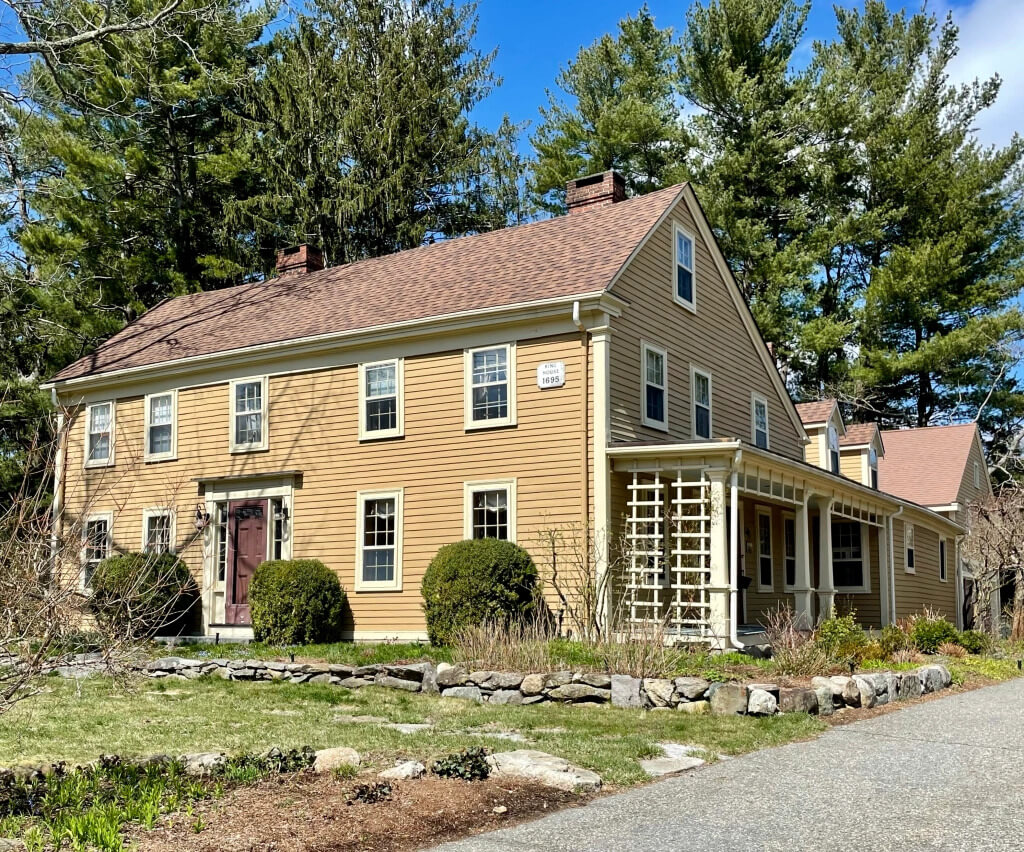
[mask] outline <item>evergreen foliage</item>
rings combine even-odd
[[[259,642],[281,645],[298,645],[335,642],[340,638],[346,596],[336,574],[318,560],[309,559],[267,561],[259,565],[250,583],[249,598],[254,639]]]

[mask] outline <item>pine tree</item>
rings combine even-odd
[[[564,211],[564,188],[568,179],[616,168],[625,177],[628,194],[640,194],[684,180],[688,143],[675,100],[678,51],[671,29],[658,28],[646,4],[636,16],[622,19],[617,36],[606,35],[580,52],[556,78],[562,97],[548,91],[548,105],[541,108],[541,124],[532,138],[537,157],[530,186],[544,207],[554,212]]]

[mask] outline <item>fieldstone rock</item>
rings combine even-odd
[[[437,681],[437,670],[435,666],[431,664],[426,664],[427,668],[425,668],[421,685],[421,693],[438,695],[439,691]]]
[[[852,679],[859,691],[859,706],[866,708],[871,708],[876,706],[877,700],[876,692],[872,681],[860,675],[855,675]]]
[[[941,690],[947,687],[951,684],[951,678],[950,674],[946,668],[938,663],[921,667],[918,671],[918,676],[920,680],[923,693],[929,693]]]
[[[542,694],[538,694],[540,695],[525,696],[522,701],[522,705],[526,705],[547,701],[547,697]]]
[[[475,686],[457,686],[447,688],[442,690],[441,695],[444,697],[475,701],[478,703],[483,703],[483,694],[479,688]]]
[[[765,691],[772,695],[778,702],[780,688],[777,684],[771,683],[749,683],[747,689],[751,691],[757,689]]]
[[[600,673],[579,673],[574,675],[573,681],[589,685],[590,686],[602,689],[609,689],[611,685],[611,675]]]
[[[406,680],[391,676],[385,675],[377,675],[374,681],[375,685],[393,689],[398,689],[411,692],[419,692],[422,684],[418,681]]]
[[[528,674],[523,679],[520,686],[520,690],[523,695],[529,697],[539,696],[543,692],[546,678],[544,674]]]
[[[346,664],[329,664],[328,669],[331,674],[340,678],[352,676],[356,667]],[[284,664],[280,663],[267,663],[267,669],[284,670]]]
[[[899,694],[899,686],[900,678],[896,673],[890,672],[885,672],[881,674],[886,683],[886,690],[889,702],[894,702],[898,700]]]
[[[359,766],[361,761],[359,753],[354,749],[347,747],[335,747],[316,751],[313,768],[316,773],[324,773],[332,771],[343,766]]]
[[[624,675],[613,675],[610,680],[611,690],[611,702],[613,706],[624,708],[641,708],[642,704],[640,693],[641,683],[640,679]]]
[[[509,752],[501,752],[486,757],[493,777],[512,777],[529,779],[550,787],[566,791],[594,792],[601,788],[601,779],[596,773],[573,765],[563,759],[540,751],[523,749]]]
[[[570,683],[551,690],[548,694],[550,700],[576,702],[587,701],[600,703],[607,702],[610,698],[610,690],[601,689],[581,683]]]
[[[250,667],[245,667],[243,668],[238,668],[230,669],[230,675],[232,680],[251,680],[255,679],[255,670]]]
[[[483,687],[487,682],[495,673],[489,670],[473,671],[468,675],[468,681],[473,684]]]
[[[852,678],[845,676],[834,676],[830,678],[832,684],[833,694],[833,699],[840,698],[845,705],[853,707],[860,706],[860,691],[858,685]]]
[[[524,678],[523,673],[507,672],[493,672],[482,685],[488,688],[499,690],[515,690],[519,688]]]
[[[704,698],[710,685],[708,681],[702,678],[694,677],[679,677],[674,680],[675,692],[677,696],[691,702],[700,700]]]
[[[712,713],[719,715],[745,715],[748,710],[748,691],[745,685],[731,682],[719,684],[711,696],[710,704]]]
[[[837,688],[830,677],[816,676],[811,679],[811,686],[815,689],[825,688],[829,689],[830,693],[841,699],[842,690]]]
[[[375,664],[359,666],[353,670],[352,675],[356,677],[365,677],[372,678],[381,672],[382,666]]]
[[[704,715],[711,712],[711,705],[709,701],[705,700],[681,702],[677,705],[676,710],[694,715]]]
[[[818,711],[818,698],[815,690],[798,687],[794,688],[780,688],[778,707],[780,711],[784,713],[798,712],[813,714]],[[831,705],[831,693],[829,693],[829,702]]]
[[[449,687],[463,686],[468,682],[469,676],[466,670],[463,666],[457,665],[443,669],[439,667],[437,674],[437,684],[439,688],[443,690]]]
[[[666,707],[671,705],[674,691],[675,689],[674,684],[671,680],[660,678],[645,678],[643,681],[643,688],[649,700],[654,707]]]
[[[819,716],[831,716],[834,712],[834,706],[833,695],[831,685],[820,685],[813,687],[816,697],[817,712]]]
[[[310,676],[308,683],[329,684],[332,680],[332,676],[328,673],[320,673]],[[335,683],[340,683],[339,679],[334,678]]]
[[[416,761],[404,761],[389,769],[379,772],[378,777],[386,780],[407,781],[418,779],[424,775],[426,770],[424,765]]]
[[[191,775],[206,775],[211,773],[213,769],[224,764],[227,759],[225,754],[218,752],[207,752],[205,753],[194,753],[184,755],[181,759],[185,773]]]
[[[676,774],[696,768],[705,764],[703,759],[690,756],[677,758],[669,757],[656,758],[640,761],[640,765],[650,777],[661,777]]]
[[[906,700],[922,696],[923,689],[921,680],[917,671],[906,671],[899,674],[899,681],[897,689],[897,696],[898,700]]]
[[[489,703],[501,705],[521,705],[523,701],[523,694],[517,689],[498,689],[489,697]]]
[[[353,676],[340,680],[338,684],[339,686],[350,689],[357,689],[372,684],[372,680],[365,678]]]
[[[27,848],[26,844],[21,840],[9,838],[0,838],[0,852],[26,852]]]
[[[572,672],[562,671],[548,674],[545,678],[545,689],[551,689],[563,686],[572,682]]]
[[[426,671],[433,668],[432,664],[424,662],[425,663],[403,664],[389,664],[384,667],[384,671],[389,675],[393,677],[408,681],[422,682]]]
[[[775,714],[778,710],[778,701],[772,693],[764,689],[758,688],[750,688],[748,698],[748,713],[752,715],[770,716]]]

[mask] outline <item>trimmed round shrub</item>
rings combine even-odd
[[[862,652],[869,642],[867,635],[857,622],[855,611],[841,616],[833,610],[831,616],[820,623],[814,633],[814,643],[834,661],[859,660]]]
[[[890,657],[896,653],[913,649],[914,647],[911,637],[899,626],[895,624],[889,624],[882,628],[880,643],[886,657]]]
[[[961,646],[970,654],[980,655],[988,653],[991,649],[992,645],[992,640],[988,635],[980,631],[969,629],[960,632],[956,641]]]
[[[428,567],[423,579],[421,589],[429,639],[435,645],[450,645],[461,628],[491,621],[523,621],[535,611],[537,589],[537,569],[529,553],[511,542],[486,538],[458,542],[441,547]]]
[[[911,627],[910,636],[916,648],[921,652],[927,654],[935,654],[939,646],[945,643],[957,643],[959,636],[954,625],[942,618],[935,618],[923,616],[915,619]]]
[[[133,552],[108,558],[98,565],[90,580],[92,592],[89,605],[98,623],[105,629],[130,638],[140,638],[153,636],[181,625],[189,611],[198,602],[198,589],[189,569],[182,560],[170,553],[156,554]]]
[[[249,588],[249,601],[254,640],[271,644],[297,645],[337,641],[340,637],[342,618],[346,595],[336,575],[318,559],[268,561],[260,564],[254,573]]]

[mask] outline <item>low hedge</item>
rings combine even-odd
[[[198,601],[198,588],[186,564],[172,553],[156,554],[131,552],[108,558],[98,565],[90,580],[91,594],[89,605],[98,623],[107,630],[132,638],[150,637],[182,625],[189,611]]]
[[[252,578],[249,589],[249,601],[253,633],[256,641],[284,645],[338,642],[340,637],[346,594],[335,574],[317,559],[268,561],[259,565]]]
[[[537,569],[529,553],[511,542],[489,538],[457,542],[441,547],[428,567],[423,579],[421,590],[429,640],[436,645],[450,645],[461,628],[493,620],[504,621],[525,619],[534,612],[537,599]]]

